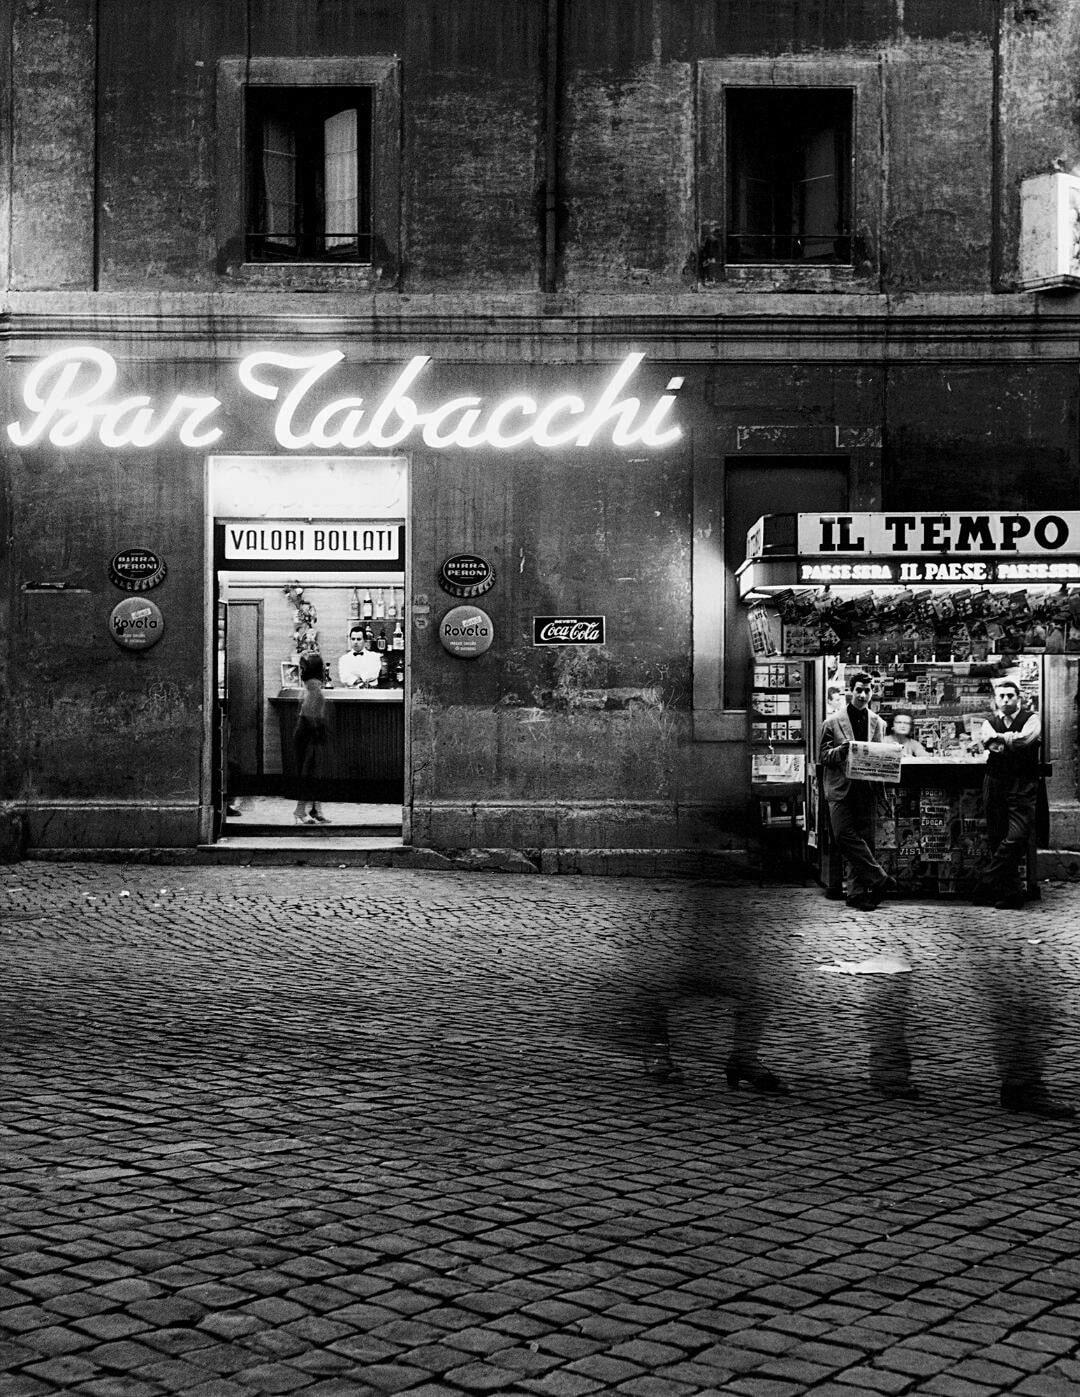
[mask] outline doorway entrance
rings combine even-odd
[[[209,463],[210,596],[217,629],[208,679],[211,719],[209,840],[239,848],[302,842],[307,847],[378,847],[403,843],[406,835],[407,701],[409,674],[406,574],[406,475],[403,461],[217,457]],[[312,687],[321,690],[322,738],[314,752],[294,740],[302,703]],[[300,514],[317,499],[319,514]]]

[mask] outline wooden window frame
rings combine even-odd
[[[221,59],[217,68],[217,111],[218,273],[225,281],[282,289],[375,289],[396,287],[401,272],[401,83],[399,59],[392,56],[367,56],[347,59]],[[248,146],[245,96],[248,92],[292,87],[303,91],[370,88],[372,99],[370,130],[370,261],[348,261],[335,257],[296,260],[252,260],[248,254]]]
[[[698,64],[698,171],[699,279],[703,289],[713,284],[756,291],[843,291],[875,295],[880,289],[880,234],[884,194],[882,168],[882,80],[877,58],[813,57],[704,60]],[[727,92],[732,89],[768,88],[846,89],[852,92],[851,177],[852,263],[807,265],[796,263],[728,263],[725,250],[728,221],[728,138],[726,122]]]

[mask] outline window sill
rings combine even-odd
[[[246,262],[229,267],[222,279],[251,288],[273,290],[327,291],[346,290],[368,291],[390,289],[383,279],[382,269],[371,264],[352,264],[308,262],[273,263],[265,262]]]
[[[701,284],[705,291],[711,287],[730,289],[743,287],[755,291],[767,290],[800,292],[837,290],[857,292],[876,292],[878,288],[877,270],[860,268],[850,264],[813,266],[777,263],[747,264],[726,264],[716,276]]]

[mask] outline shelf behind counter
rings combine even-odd
[[[323,690],[327,701],[328,743],[323,750],[319,783],[322,798],[371,802],[398,802],[404,798],[404,694],[401,688],[342,689],[332,688]],[[291,783],[295,777],[292,736],[303,691],[285,688],[268,700],[278,715],[282,769],[286,781]]]

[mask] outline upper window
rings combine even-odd
[[[727,201],[726,258],[727,264],[850,264],[852,260],[852,146],[853,94],[850,89],[797,88],[726,89],[727,165]]]
[[[384,288],[396,284],[400,266],[400,63],[395,57],[373,55],[348,58],[223,58],[218,63],[217,119],[218,267],[221,276],[265,288],[316,290]]]
[[[372,90],[368,88],[306,87],[248,87],[245,104],[247,176],[247,260],[254,262],[332,262],[369,263],[372,259],[371,196],[372,182]]]

